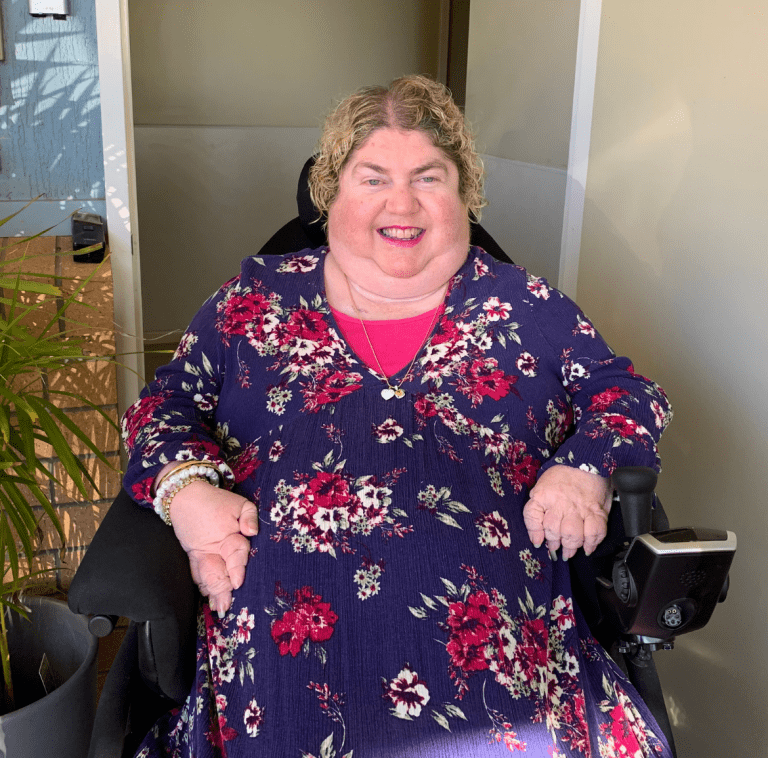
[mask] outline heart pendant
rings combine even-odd
[[[391,399],[396,396],[396,390],[391,387],[387,387],[381,390],[381,395],[383,399],[387,400]]]

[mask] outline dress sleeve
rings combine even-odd
[[[576,304],[563,294],[547,285],[546,280],[529,277],[527,283],[530,303],[539,329],[552,351],[552,357],[572,406],[573,424],[551,458],[542,467],[541,471],[557,464],[565,464],[607,477],[618,467],[630,465],[649,466],[660,472],[657,444],[662,433],[672,418],[672,410],[665,393],[659,385],[635,372],[631,361],[625,357],[617,357]]]
[[[140,505],[151,506],[151,489],[154,479],[161,468],[171,461],[201,460],[215,464],[225,483],[233,484],[233,476],[220,446],[214,417],[224,377],[224,345],[228,335],[220,333],[220,311],[239,285],[239,276],[225,285],[203,305],[184,334],[171,362],[157,371],[155,380],[145,387],[139,398],[123,416],[121,429],[123,440],[130,456],[123,485]]]

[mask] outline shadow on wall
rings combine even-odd
[[[762,546],[749,535],[765,533],[764,457],[768,436],[753,408],[758,394],[753,386],[765,372],[751,371],[750,364],[764,359],[737,329],[730,301],[741,301],[737,280],[729,288],[707,263],[690,250],[672,247],[679,254],[662,256],[653,266],[640,258],[631,245],[591,199],[586,201],[585,228],[589,223],[589,237],[608,251],[615,270],[580,277],[578,301],[616,352],[631,355],[638,372],[656,379],[668,394],[676,415],[660,446],[664,470],[659,481],[659,493],[673,526],[692,525],[731,529],[738,535],[739,547],[731,572],[731,588],[726,603],[718,608],[706,629],[679,638],[676,651],[655,655],[680,756],[710,755],[714,758],[761,752],[768,736],[764,714],[766,697],[764,613],[754,609],[764,607],[765,568]],[[689,177],[680,181],[680,196],[672,195],[668,209],[680,201],[690,208]],[[661,218],[657,233],[664,236],[663,251],[670,250],[669,232]],[[738,731],[743,742],[735,746],[732,736]],[[750,724],[749,734],[733,724]],[[763,298],[752,300],[756,307],[765,307]],[[745,288],[760,286],[752,281]]]
[[[79,208],[105,216],[100,99],[96,37],[95,3],[74,3],[73,15],[64,20],[30,17],[27,2],[15,1],[3,5],[5,60],[0,65],[0,158],[0,202],[3,216],[7,216],[32,198],[43,197],[27,212],[4,227],[4,234],[17,235],[35,233],[57,224],[56,234],[69,234],[68,214]]]

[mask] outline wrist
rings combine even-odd
[[[219,486],[219,475],[215,466],[209,463],[187,462],[176,467],[164,475],[158,484],[153,502],[153,507],[155,511],[167,525],[171,526],[170,509],[171,503],[179,492],[191,485],[204,482],[212,486]]]

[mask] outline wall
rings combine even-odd
[[[483,211],[483,223],[512,259],[556,284],[559,266],[579,20],[579,0],[473,0],[471,6],[467,81],[466,114],[475,129],[486,166],[488,207]]]
[[[440,0],[253,0],[219,0],[214,4],[165,4],[147,0],[129,0],[145,334],[154,339],[185,326],[204,299],[238,269],[240,260],[258,249],[281,225],[296,215],[295,194],[300,168],[313,149],[323,116],[339,98],[365,84],[385,83],[400,75],[415,72],[436,75]]]
[[[672,399],[676,416],[661,446],[664,467],[659,490],[673,523],[722,527],[736,531],[739,541],[729,598],[703,631],[679,638],[675,652],[657,654],[681,758],[726,758],[767,753],[768,648],[766,638],[768,569],[764,548],[768,531],[765,452],[768,447],[768,404],[765,400],[768,311],[768,81],[768,10],[760,2],[734,3],[729,0],[649,0],[643,3],[604,0],[577,300],[616,349],[632,356],[639,371],[660,381]]]
[[[79,208],[104,216],[106,211],[103,168],[95,14],[95,0],[73,0],[73,15],[65,20],[39,19],[29,16],[27,0],[6,0],[2,7],[5,60],[0,63],[0,217],[6,217],[40,194],[44,196],[20,217],[5,225],[2,232],[12,235],[34,233],[54,225],[51,234],[69,234],[71,229],[68,215]]]

